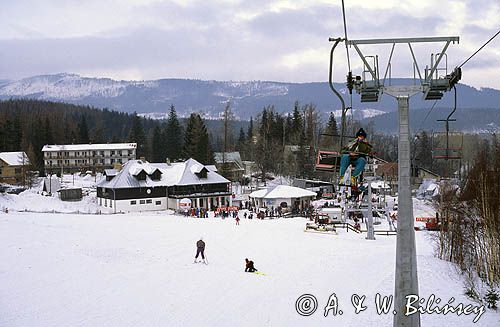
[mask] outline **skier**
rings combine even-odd
[[[246,265],[245,272],[252,272],[252,273],[257,271],[257,270],[254,266],[254,262],[252,261],[247,258],[244,260],[246,261]]]
[[[358,182],[358,178],[363,171],[366,164],[366,157],[372,150],[372,145],[367,142],[366,139],[367,135],[363,128],[360,128],[356,134],[356,138],[343,147],[342,152],[340,171],[340,184],[344,184],[344,175],[347,169],[350,164],[354,164],[355,166],[354,172],[351,173],[351,185],[355,186]]]
[[[239,225],[240,219],[237,215],[235,219],[236,221],[236,225]]]
[[[199,257],[200,253],[203,260],[204,263],[206,263],[204,253],[205,245],[205,241],[204,243],[203,238],[199,238],[201,239],[196,243],[197,249],[197,251],[194,262],[195,264],[197,261],[198,255]]]

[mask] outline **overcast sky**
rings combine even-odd
[[[162,1],[155,0],[0,0],[0,79],[17,79],[34,75],[69,72],[91,77],[106,77],[129,80],[146,80],[164,78],[187,78],[217,80],[265,80],[295,82],[326,81],[328,77],[328,64],[331,45],[327,38],[343,36],[341,1],[292,0],[288,1],[242,0],[197,1],[191,0]],[[346,0],[347,32],[350,39],[439,36],[460,36],[460,43],[451,45],[448,52],[448,70],[461,63],[500,29],[500,0],[390,0],[358,1]],[[477,87],[491,87],[500,89],[500,35],[464,67],[462,82]],[[392,71],[394,76],[414,76],[408,46],[396,46]],[[430,54],[441,51],[443,44],[414,45],[420,69],[430,64]],[[335,81],[343,81],[347,70],[345,47],[340,47],[335,57]],[[366,55],[378,54],[381,73],[383,75],[391,45],[361,48]],[[351,65],[355,74],[361,74],[361,63],[354,49],[350,49]]]

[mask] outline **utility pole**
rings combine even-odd
[[[413,210],[411,194],[410,173],[411,168],[410,153],[409,104],[410,97],[422,92],[424,100],[438,100],[442,98],[444,92],[450,90],[461,78],[460,68],[456,68],[451,74],[443,77],[434,77],[440,70],[439,65],[450,43],[459,41],[459,37],[426,37],[422,38],[405,38],[354,40],[346,40],[346,45],[354,47],[363,63],[363,71],[361,76],[353,76],[351,71],[348,75],[347,85],[350,92],[354,88],[361,96],[361,102],[377,102],[382,94],[387,94],[395,98],[398,103],[399,125],[398,156],[398,226],[396,254],[394,304],[394,314],[393,327],[420,327],[420,317],[418,310],[411,315],[407,315],[407,297],[411,295],[418,296],[418,279]],[[414,85],[393,86],[390,79],[386,85],[387,74],[391,71],[391,62],[394,50],[396,44],[407,44],[412,55],[414,72],[417,72],[420,83],[416,83],[417,78],[414,73]],[[420,71],[411,43],[429,43],[431,42],[446,42],[443,48],[436,56],[435,61],[433,54],[430,68],[426,67],[423,77]],[[361,45],[379,45],[392,43],[392,47],[383,79],[379,78],[379,56],[364,56],[360,48]],[[335,42],[331,52],[342,39],[330,38],[330,42]],[[330,58],[330,77],[332,64]],[[418,306],[418,302],[411,305]]]

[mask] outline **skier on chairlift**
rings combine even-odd
[[[363,128],[360,128],[356,134],[356,138],[343,147],[342,152],[341,162],[340,169],[340,179],[339,184],[343,185],[345,183],[344,179],[344,175],[349,165],[352,164],[355,166],[354,170],[351,174],[351,186],[357,186],[359,177],[362,173],[366,164],[366,156],[372,152],[372,145],[366,141],[367,135]]]

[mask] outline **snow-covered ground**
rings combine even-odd
[[[394,286],[395,236],[380,236],[374,241],[365,240],[365,235],[341,230],[335,235],[304,233],[305,219],[243,220],[237,227],[233,219],[196,219],[158,213],[103,215],[11,213],[0,215],[0,326],[334,326],[391,326],[392,314],[377,315],[374,305],[375,294],[392,295]],[[426,298],[433,293],[445,303],[454,296],[456,302],[471,303],[464,295],[460,277],[450,264],[434,257],[428,232],[416,232],[420,295]],[[471,323],[475,315],[421,315],[422,326],[500,326],[500,314],[487,311],[476,324]],[[304,293],[314,294],[318,302],[318,310],[310,317],[299,316],[295,308],[296,300]],[[343,315],[323,317],[323,311],[332,292],[336,294]],[[205,241],[209,264],[193,263],[196,242],[201,236]],[[367,310],[356,315],[350,299],[354,293],[366,296]],[[250,258],[265,276],[243,272],[245,258]],[[0,207],[6,199],[0,195]]]

